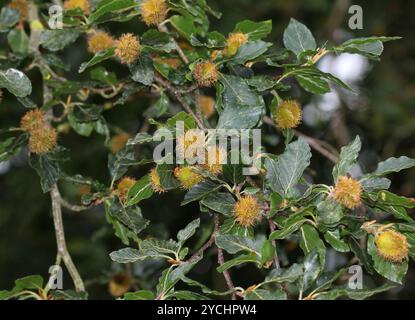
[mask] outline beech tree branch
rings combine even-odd
[[[52,211],[54,223],[58,254],[58,257],[61,257],[71,277],[77,292],[85,291],[85,287],[82,279],[68,251],[66,243],[63,223],[62,214],[62,210],[61,206],[62,200],[57,185],[55,184],[50,192],[51,199],[52,203]],[[57,258],[57,262],[59,262],[61,258]]]
[[[189,105],[183,98],[179,90],[172,85],[166,80],[159,76],[159,75],[155,74],[154,80],[159,84],[170,92],[182,106],[195,120],[197,124],[200,129],[205,129],[205,127],[202,120],[195,114]]]
[[[330,149],[334,150],[334,148],[328,145],[328,144],[317,139],[309,136],[297,130],[293,130],[295,135],[298,137],[300,137],[304,138],[313,149],[317,151],[328,159],[333,163],[337,163],[338,159],[339,159],[338,156],[328,149],[330,148]],[[266,116],[263,119],[265,123],[276,128],[276,124],[274,122],[270,117]]]
[[[229,290],[234,290],[235,288],[233,282],[229,273],[226,269],[223,273],[225,280]],[[218,247],[218,254],[217,252],[218,260],[218,264],[222,266],[225,262],[222,248]],[[216,214],[214,215],[215,233],[214,231],[215,237],[219,232],[219,216],[220,215]],[[236,296],[233,292],[232,296],[232,300],[236,300]]]

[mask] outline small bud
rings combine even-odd
[[[300,124],[302,116],[301,105],[296,101],[290,100],[286,100],[281,103],[277,108],[275,112],[274,119],[279,129],[291,129],[296,127]]]
[[[125,202],[126,201],[128,197],[128,193],[131,188],[136,182],[137,181],[133,178],[129,177],[124,177],[118,184],[115,193],[117,195],[121,202]]]
[[[110,294],[114,297],[120,297],[130,290],[133,283],[133,282],[130,276],[124,272],[122,272],[112,276],[109,282],[108,286],[108,290]]]
[[[240,32],[236,32],[238,33],[233,33],[229,34],[227,41],[227,45],[225,49],[224,50],[224,54],[226,57],[230,57],[235,55],[240,47],[248,41],[248,36]]]
[[[116,43],[116,47],[115,54],[121,61],[121,63],[126,64],[131,64],[138,58],[141,51],[141,46],[137,38],[134,34],[128,33],[127,34],[123,34],[120,38]]]
[[[195,172],[191,166],[186,166],[184,167],[176,167],[174,171],[175,176],[179,181],[181,185],[181,186],[184,190],[188,190],[192,188],[195,185],[204,180],[203,176]]]
[[[215,85],[219,78],[219,73],[215,64],[209,61],[203,61],[196,64],[193,71],[193,76],[199,86],[204,87],[209,87]]]
[[[28,148],[30,152],[36,154],[40,155],[45,154],[51,151],[56,147],[58,134],[56,130],[52,127],[48,126],[44,126],[30,131]]]
[[[335,200],[346,208],[353,209],[361,205],[361,200],[362,188],[360,182],[350,177],[344,176],[339,177],[335,186],[332,192],[332,194]]]
[[[64,3],[64,9],[66,10],[81,9],[82,11],[85,15],[89,15],[90,13],[90,5],[88,0],[66,0]]]
[[[130,135],[126,133],[123,133],[113,136],[110,142],[111,152],[114,154],[123,149],[130,138]]]
[[[91,53],[95,54],[98,52],[111,48],[115,45],[115,41],[108,33],[101,31],[97,31],[99,32],[95,32],[89,36],[88,41],[88,49]]]
[[[158,25],[163,22],[166,18],[168,11],[168,7],[165,0],[145,0],[140,4],[141,13],[141,17],[144,22],[149,26]]]
[[[161,186],[160,177],[158,173],[156,168],[154,168],[150,171],[149,176],[151,185],[153,190],[158,193],[163,193],[167,191]]]
[[[201,95],[199,101],[199,107],[204,116],[209,119],[211,117],[212,117],[215,112],[215,110],[216,100],[209,96]]]
[[[248,195],[249,196],[245,196],[238,200],[234,206],[234,212],[235,220],[241,225],[245,227],[250,227],[254,225],[261,217],[261,208],[256,198],[252,196]]]
[[[39,109],[35,109],[28,111],[21,119],[20,124],[20,128],[24,131],[30,131],[38,129],[44,126],[46,126],[45,117],[45,113]]]
[[[221,173],[223,168],[222,165],[225,161],[227,157],[227,151],[217,146],[208,146],[206,151],[207,151],[205,155],[205,164],[202,166],[211,173],[213,174],[217,174]]]
[[[385,231],[379,232],[375,235],[375,243],[377,250],[378,254],[384,259],[391,262],[401,262],[408,257],[408,245],[407,238],[402,234],[396,231],[390,229]]]

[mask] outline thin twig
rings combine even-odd
[[[337,163],[338,159],[339,159],[337,155],[332,152],[328,150],[328,144],[317,139],[309,136],[297,130],[293,130],[296,136],[304,138],[313,149],[317,151],[328,159],[333,163]],[[276,127],[276,126],[274,122],[270,117],[266,116],[263,119],[266,124]],[[330,149],[334,150],[334,148],[330,146]]]
[[[75,205],[68,202],[65,199],[61,198],[60,201],[61,205],[67,209],[72,211],[75,212],[79,212],[87,210],[91,208],[92,207],[80,205]]]
[[[193,111],[186,101],[183,98],[178,90],[166,80],[162,79],[159,75],[156,74],[154,78],[156,82],[162,86],[170,92],[183,107],[195,120],[197,124],[200,129],[205,129],[205,127],[203,123]]]
[[[58,253],[62,259],[71,277],[75,287],[75,290],[79,292],[85,291],[84,283],[76,267],[73,262],[71,257],[67,249],[64,230],[62,215],[61,202],[61,196],[58,189],[57,185],[55,184],[50,192],[52,203],[52,211],[54,223],[57,245]]]
[[[229,273],[226,269],[223,273],[228,289],[234,291],[234,285]],[[218,262],[221,267],[225,262],[222,248],[218,247],[218,254],[217,252],[218,258]],[[214,217],[215,231],[214,233],[215,235],[219,233],[219,215],[215,213]],[[236,300],[236,296],[233,292],[232,296],[232,300]]]
[[[277,248],[276,244],[276,240],[271,240],[272,246],[273,246],[275,250],[275,254],[273,262],[274,262],[275,269],[277,269],[277,271],[280,267],[280,264],[278,256]],[[275,231],[275,226],[274,222],[270,219],[268,220],[269,224],[270,232],[273,233],[271,232]]]
[[[211,235],[211,236],[207,242],[195,253],[187,260],[187,262],[191,262],[195,260],[195,259],[203,254],[207,249],[211,247],[215,239],[215,230],[214,230]]]
[[[179,55],[182,60],[185,64],[189,64],[189,60],[188,59],[181,48],[180,47],[174,38],[172,38],[176,46],[176,51]],[[160,32],[169,33],[168,29],[164,24],[160,24],[158,27],[158,28]]]

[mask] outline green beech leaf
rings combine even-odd
[[[96,53],[92,59],[87,62],[82,63],[80,67],[78,72],[80,73],[84,72],[87,68],[91,67],[101,62],[113,57],[115,53],[115,48],[109,48],[109,49],[102,51]]]
[[[290,50],[298,56],[302,53],[310,50],[314,51],[316,48],[316,43],[314,38],[312,34],[308,28],[303,24],[295,19],[291,18],[290,22],[284,32],[283,37],[284,47]]]
[[[265,106],[263,98],[250,89],[248,85],[244,79],[239,77],[221,74],[220,80],[224,87],[224,91],[222,101],[223,107],[223,111],[220,115],[217,127],[219,129],[248,129],[254,127],[259,123],[264,111]]]
[[[199,228],[200,224],[200,219],[198,218],[189,223],[186,227],[178,232],[177,237],[179,244],[181,244],[181,245],[185,242],[191,237],[195,234],[197,228]]]
[[[43,30],[41,34],[40,45],[45,48],[53,52],[59,51],[63,49],[70,44],[74,43],[78,38],[80,34],[80,30],[76,28],[70,28],[66,29]]]
[[[98,5],[95,11],[89,16],[88,20],[90,24],[98,22],[103,21],[109,17],[107,16],[122,12],[136,7],[140,4],[133,0],[102,0]]]
[[[153,194],[153,189],[150,182],[149,177],[148,175],[145,175],[133,185],[130,189],[128,193],[128,198],[126,204],[127,206],[131,206],[136,204],[143,200],[150,198]]]
[[[257,246],[254,241],[246,237],[242,236],[220,234],[215,237],[215,241],[216,245],[231,254],[237,253],[241,251],[246,251],[251,252],[259,256],[260,256]]]
[[[303,138],[299,138],[297,141],[290,143],[287,147],[285,152],[275,160],[270,159],[266,159],[265,166],[267,170],[266,179],[271,189],[276,192],[285,197],[289,196],[293,187],[297,184],[305,169],[309,166],[311,157],[311,151],[309,145]]]
[[[235,258],[226,261],[223,265],[219,266],[216,270],[221,273],[235,266],[242,264],[251,262],[256,263],[258,263],[258,258],[255,254],[251,253],[252,254],[241,255]]]
[[[27,76],[22,72],[13,68],[11,68],[5,71],[0,70],[0,88],[6,88],[9,92],[13,94],[17,97],[25,97],[31,94],[32,90],[32,86],[31,82]]]
[[[248,20],[244,20],[244,21],[237,23],[234,29],[234,32],[240,32],[245,34],[248,35],[250,41],[254,41],[265,37],[272,31],[272,20],[268,20],[260,22],[256,22]]]
[[[341,148],[341,151],[338,163],[337,163],[333,169],[333,178],[335,182],[341,176],[345,176],[353,167],[356,163],[361,147],[360,137],[356,136],[355,140],[346,146]]]
[[[375,171],[372,175],[381,176],[389,174],[389,173],[398,172],[405,169],[408,169],[415,166],[415,159],[412,159],[405,156],[402,156],[398,158],[392,157],[386,160],[379,163],[376,170]]]

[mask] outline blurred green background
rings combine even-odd
[[[382,159],[392,156],[405,155],[415,158],[415,18],[415,1],[390,1],[304,0],[208,0],[210,6],[224,13],[221,20],[212,19],[211,29],[228,34],[238,21],[246,19],[257,20],[273,19],[273,33],[268,39],[281,47],[283,31],[292,16],[307,25],[322,45],[327,40],[333,43],[341,42],[350,37],[377,35],[402,36],[403,40],[386,43],[380,62],[356,61],[321,61],[325,68],[336,67],[342,75],[348,76],[359,94],[353,97],[343,96],[340,92],[337,97],[313,98],[300,91],[290,93],[295,97],[300,97],[304,106],[305,119],[299,130],[316,137],[320,138],[339,148],[359,133],[363,143],[360,165],[362,171],[370,170]],[[0,289],[12,288],[14,279],[31,274],[40,274],[47,278],[47,271],[55,260],[56,246],[48,194],[42,194],[37,174],[27,166],[25,155],[23,153],[10,162],[0,166]],[[106,223],[103,208],[97,208],[83,213],[74,213],[64,210],[64,223],[69,250],[84,279],[88,279],[87,283],[91,298],[110,298],[107,289],[108,278],[119,271],[120,266],[113,265],[108,255],[111,251],[121,248],[122,244],[113,234],[111,226]],[[103,146],[103,138],[97,135],[87,138],[81,137],[72,132],[60,137],[60,143],[71,150],[72,162],[66,165],[65,169],[68,174],[84,174],[109,185],[107,166],[108,149]],[[151,233],[174,237],[177,231],[199,214],[198,205],[178,206],[183,195],[178,192],[152,197],[141,205],[144,216],[152,221]],[[138,99],[103,113],[107,120],[132,135],[137,132],[142,123],[142,113],[151,103],[146,99]],[[84,37],[63,52],[63,58],[71,67],[68,77],[75,80],[78,76],[77,71],[80,64],[89,58]],[[25,109],[7,93],[0,105],[0,127],[16,126]],[[394,192],[414,198],[415,180],[415,169],[392,176]],[[194,277],[216,287],[223,287],[223,279],[213,271],[215,261],[213,257],[195,270]],[[404,285],[382,296],[389,299],[415,298],[415,272],[412,264]],[[330,183],[331,164],[314,152],[312,161],[313,177],[317,181]],[[349,30],[348,25],[348,7],[354,3],[363,7],[363,30]],[[158,279],[154,275],[163,266],[146,263],[132,269],[138,276],[138,287],[145,287],[148,283],[140,284],[141,280]],[[112,23],[106,27],[117,36],[126,31],[142,34],[144,25],[135,19],[125,24]],[[234,281],[244,287],[255,283],[252,274],[260,276],[254,269],[245,268],[233,273]],[[82,191],[69,184],[61,184],[61,189],[63,196],[73,202],[78,202]],[[41,76],[35,71],[28,74],[34,84],[34,97],[41,96]],[[143,167],[128,173],[139,178],[149,167]],[[106,66],[111,70],[121,74],[126,71],[110,62]],[[276,133],[267,129],[264,134],[267,141],[272,141]],[[333,268],[340,258],[334,255],[327,261]],[[0,34],[0,47],[6,46],[6,34]],[[70,279],[64,278],[64,287],[70,286]],[[208,222],[211,218],[204,214],[201,220]],[[141,152],[151,152],[144,148]]]

